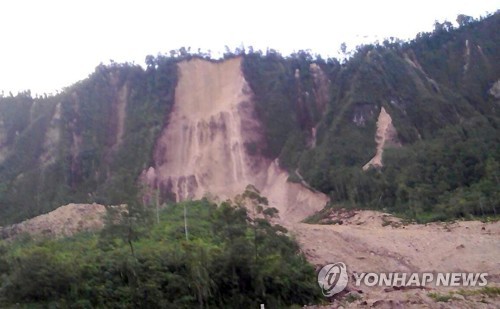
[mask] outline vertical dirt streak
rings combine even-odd
[[[121,144],[123,140],[123,137],[125,130],[126,111],[127,107],[128,89],[127,85],[125,85],[119,90],[116,105],[116,115],[117,119],[116,132],[116,139],[113,148],[118,148]]]
[[[377,125],[377,129],[375,137],[375,140],[377,144],[376,149],[376,153],[374,157],[367,163],[363,166],[363,170],[366,170],[371,167],[383,167],[382,158],[384,148],[391,144],[395,145],[399,145],[399,141],[397,139],[397,134],[395,129],[392,124],[392,120],[391,116],[387,113],[384,107],[382,107],[378,118]]]
[[[170,122],[159,140],[155,154],[156,161],[165,163],[157,167],[160,182],[171,182],[176,200],[199,198],[207,192],[228,197],[241,192],[253,177],[249,168],[251,160],[242,149],[246,142],[257,138],[250,132],[242,132],[242,118],[251,116],[241,106],[251,98],[242,93],[247,84],[240,71],[241,58],[236,58],[220,63],[214,63],[199,59],[194,59],[179,63],[180,76],[176,90],[174,108],[170,117]]]

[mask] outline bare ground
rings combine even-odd
[[[282,220],[289,222],[296,222],[324,207],[328,199],[326,195],[311,190],[302,185],[288,182],[288,173],[280,168],[277,162],[260,156],[248,154],[247,145],[259,145],[264,142],[261,125],[256,116],[255,108],[250,89],[241,70],[242,58],[238,57],[220,62],[213,62],[200,59],[192,59],[178,64],[180,74],[175,93],[175,103],[167,126],[162,133],[155,148],[155,166],[147,169],[143,174],[149,186],[164,188],[172,193],[177,201],[202,198],[210,195],[214,200],[223,201],[243,192],[250,183],[262,192],[269,200],[270,205],[279,209]]]
[[[373,211],[360,211],[347,216],[344,214],[337,220],[343,224],[327,225],[314,225],[302,223],[293,224],[290,229],[299,242],[309,261],[319,267],[328,263],[343,262],[347,265],[349,273],[356,272],[457,272],[488,273],[488,286],[500,286],[500,222],[484,223],[477,221],[463,221],[452,223],[435,223],[424,225],[415,224],[403,225],[400,220],[389,215]],[[471,292],[469,287],[465,297],[456,293],[451,296],[459,288],[428,286],[424,289],[415,289],[399,290],[391,288],[361,286],[360,288],[349,285],[347,289],[354,293],[359,293],[360,299],[352,303],[339,299],[326,308],[335,307],[341,304],[345,307],[369,307],[374,306],[384,308],[500,308],[500,297],[487,297],[480,293]],[[429,296],[429,292],[452,297],[446,302],[438,302]]]
[[[400,146],[400,143],[397,137],[397,133],[395,128],[392,123],[392,118],[386,111],[384,107],[382,107],[377,121],[377,128],[375,136],[375,140],[377,144],[376,149],[376,153],[374,157],[367,163],[363,166],[363,170],[366,170],[373,166],[376,167],[382,167],[383,165],[382,159],[384,148],[388,146]]]
[[[500,308],[500,295],[487,295],[478,288],[461,288],[439,287],[428,285],[422,288],[376,287],[354,286],[352,272],[402,272],[406,273],[419,272],[457,272],[488,273],[488,287],[500,288],[500,222],[486,223],[475,221],[460,221],[452,223],[407,224],[389,214],[373,211],[343,211],[331,214],[329,219],[337,225],[294,223],[290,220],[298,215],[288,208],[292,215],[278,221],[288,227],[292,236],[297,239],[308,260],[319,268],[324,264],[343,261],[347,266],[351,280],[346,290],[331,300],[325,299],[325,305],[313,308]],[[39,235],[61,237],[84,231],[95,231],[103,228],[103,219],[106,211],[104,206],[96,204],[69,204],[49,213],[6,228],[1,233],[11,237],[25,232],[34,236]]]
[[[104,217],[106,214],[106,210],[105,206],[98,204],[68,204],[48,213],[33,218],[4,228],[0,228],[0,238],[12,238],[24,234],[28,234],[35,237],[40,236],[60,237],[71,236],[79,232],[92,231],[98,231],[104,227]]]

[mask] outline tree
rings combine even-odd
[[[347,51],[347,46],[345,42],[341,43],[340,47],[340,51],[341,51],[343,55],[346,55]]]
[[[443,21],[445,22],[441,23],[436,20],[434,24],[434,33],[447,32],[448,32],[453,29],[453,27],[452,23],[448,21]]]
[[[145,62],[148,68],[155,68],[156,64],[156,60],[154,56],[150,55],[147,55],[145,59]]]
[[[473,22],[474,21],[473,17],[467,15],[461,14],[459,14],[456,20],[459,26],[459,27],[463,27]]]

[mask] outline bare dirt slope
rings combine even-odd
[[[311,191],[302,185],[287,182],[288,174],[279,168],[278,164],[257,154],[249,154],[248,145],[261,146],[264,142],[261,125],[257,118],[252,97],[252,93],[241,71],[241,56],[219,62],[215,62],[196,58],[178,63],[180,77],[175,92],[175,102],[167,126],[163,131],[157,143],[154,157],[155,165],[144,171],[144,179],[150,187],[160,190],[163,198],[168,197],[177,201],[201,198],[208,195],[218,200],[230,199],[243,192],[249,184],[253,185],[268,197],[271,205],[279,209],[281,218],[286,221],[297,222],[313,212],[322,209],[328,198],[323,194]]]
[[[382,107],[377,121],[377,128],[375,138],[376,143],[377,143],[375,156],[367,163],[363,166],[363,170],[366,170],[371,167],[382,167],[383,165],[382,159],[384,148],[390,146],[401,146],[397,138],[397,133],[395,128],[392,123],[392,118],[386,111],[384,107]]]
[[[424,225],[411,224],[405,226],[396,218],[376,211],[361,211],[339,218],[341,225],[313,225],[301,223],[295,224],[290,227],[309,260],[318,266],[334,262],[343,262],[347,265],[349,273],[358,272],[484,272],[489,273],[488,286],[500,286],[500,222],[492,223],[484,223],[477,221],[464,221],[453,223],[435,223]],[[352,304],[355,308],[365,301],[367,306],[376,302],[390,308],[405,308],[411,305],[417,308],[451,308],[455,307],[472,308],[491,308],[480,302],[483,297],[475,295],[463,300],[459,294],[448,307],[430,298],[428,294],[432,292],[447,294],[459,288],[441,287],[431,287],[427,290],[384,291],[384,287],[369,288],[362,285],[362,300]],[[500,299],[486,299],[495,309],[500,303]]]
[[[208,192],[226,198],[231,197],[242,192],[245,186],[255,178],[256,171],[252,167],[252,158],[246,155],[245,144],[252,141],[258,133],[257,124],[251,122],[252,112],[248,95],[243,93],[246,83],[240,71],[241,59],[236,58],[219,63],[215,63],[200,59],[194,59],[179,63],[180,76],[175,93],[175,102],[168,126],[160,138],[155,154],[155,159],[158,164],[157,175],[161,182],[168,185],[177,201],[201,197]],[[243,125],[249,126],[244,130]]]

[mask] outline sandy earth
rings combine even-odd
[[[70,236],[79,232],[101,230],[104,226],[104,217],[106,213],[106,209],[103,205],[97,204],[69,204],[60,207],[53,211],[33,218],[11,226],[0,229],[0,238],[9,238],[26,233],[35,236],[41,235],[46,236],[57,237]]]
[[[246,145],[252,144],[259,145],[263,143],[262,128],[256,117],[251,91],[241,71],[241,56],[220,62],[214,62],[196,58],[178,63],[180,75],[175,93],[175,103],[167,126],[161,134],[155,150],[155,166],[150,167],[142,173],[147,184],[153,188],[161,188],[162,193],[167,190],[173,193],[177,201],[201,198],[208,195],[218,200],[225,200],[243,192],[250,183],[268,197],[271,205],[279,209],[281,218],[287,221],[298,221],[308,215],[323,208],[327,201],[327,196],[312,191],[301,185],[287,182],[288,174],[279,168],[277,162],[248,154]]]
[[[349,273],[374,272],[484,272],[488,273],[488,286],[500,286],[500,222],[484,223],[477,221],[464,221],[453,223],[435,223],[424,225],[411,224],[403,225],[400,220],[389,215],[373,211],[359,211],[361,212],[342,213],[332,219],[342,221],[342,225],[315,225],[296,223],[289,226],[292,234],[296,237],[309,260],[319,267],[325,264],[337,262],[345,262]],[[420,307],[433,308],[499,308],[500,298],[488,298],[484,300],[490,304],[480,302],[484,297],[480,295],[469,296],[455,295],[456,300],[446,303],[439,303],[429,297],[428,293],[438,292],[445,295],[460,288],[427,286],[429,289],[388,290],[384,287],[356,287],[349,285],[347,289],[353,291],[361,290],[361,300],[350,305],[354,308],[364,305],[370,308],[376,301],[381,307],[395,308]],[[334,307],[342,303],[336,300]]]
[[[465,63],[463,69],[463,74],[465,75],[467,72],[470,66],[470,61],[471,51],[470,47],[469,40],[466,40],[465,43],[464,61]]]
[[[500,261],[500,223],[488,224],[477,222],[463,222],[452,224],[404,225],[392,216],[376,212],[364,211],[353,214],[341,213],[334,220],[342,221],[342,225],[309,225],[298,222],[324,207],[327,196],[307,189],[305,185],[287,182],[288,174],[279,168],[279,163],[247,154],[245,144],[262,142],[262,128],[256,119],[251,91],[241,71],[241,57],[220,62],[209,62],[198,58],[179,63],[180,76],[176,90],[174,108],[169,120],[169,124],[162,133],[155,151],[155,165],[143,172],[149,185],[155,187],[168,187],[175,195],[177,200],[200,198],[208,194],[213,197],[230,198],[242,192],[248,184],[253,184],[280,212],[280,223],[285,225],[298,240],[309,260],[316,265],[340,261],[347,263],[349,271],[366,272],[372,271],[399,272],[489,272],[491,285],[499,281]],[[449,305],[474,308],[488,304],[479,303],[481,296],[473,296],[449,303],[439,303],[427,296],[428,290],[385,291],[381,288],[363,288],[361,300],[350,304],[355,307],[363,305],[401,308],[409,306],[439,308]],[[397,145],[397,135],[390,116],[383,107],[378,118],[376,137],[377,147],[376,155],[367,165],[382,166],[382,150],[389,145]],[[351,286],[347,286],[352,293],[355,289]],[[335,301],[332,306],[337,306],[341,302]]]
[[[434,223],[425,225],[405,224],[401,220],[390,215],[374,211],[339,211],[331,214],[330,219],[338,224],[330,225],[308,224],[288,220],[297,216],[288,217],[279,222],[286,225],[293,237],[297,239],[308,260],[319,268],[325,264],[337,262],[345,262],[351,279],[347,288],[335,298],[329,300],[330,304],[312,308],[482,308],[500,308],[500,297],[489,297],[479,293],[474,293],[474,288],[464,288],[465,292],[460,292],[461,288],[439,287],[430,284],[423,288],[401,289],[393,287],[368,287],[364,285],[356,288],[352,276],[352,272],[433,272],[487,272],[488,287],[500,287],[500,221],[492,223],[484,223],[477,221],[463,221],[451,223]],[[104,206],[96,204],[69,204],[51,212],[0,230],[0,234],[3,238],[16,236],[24,233],[54,237],[68,236],[85,231],[97,231],[103,227],[106,211]],[[438,302],[430,296],[432,292],[451,297],[447,302]],[[351,302],[347,300],[355,294],[357,299]],[[291,198],[300,198],[300,194]]]
[[[175,93],[175,103],[167,127],[162,133],[155,151],[155,173],[159,182],[171,187],[177,201],[202,197],[206,192],[224,199],[242,192],[255,176],[251,160],[245,153],[245,143],[254,140],[253,132],[258,131],[258,124],[250,122],[249,97],[242,91],[248,87],[240,71],[241,59],[236,58],[218,63],[195,59],[179,63],[180,76]],[[252,129],[242,130],[243,125],[247,125]],[[242,132],[248,133],[245,137]]]
[[[400,144],[397,138],[397,133],[395,128],[392,123],[392,118],[386,111],[384,107],[382,107],[377,121],[377,128],[375,136],[375,140],[377,144],[376,149],[376,153],[374,157],[367,163],[363,166],[363,170],[366,170],[371,167],[383,167],[382,158],[383,152],[385,147],[390,146],[399,146]]]
[[[497,99],[500,99],[500,80],[497,80],[490,89],[489,92],[489,94],[493,96]]]
[[[243,192],[248,184],[253,184],[280,212],[279,223],[285,225],[299,242],[308,259],[319,267],[327,263],[345,262],[349,273],[358,272],[489,272],[488,285],[500,285],[500,223],[462,222],[445,224],[407,225],[390,215],[372,211],[342,211],[330,214],[330,221],[342,224],[328,225],[311,225],[298,222],[324,207],[328,196],[308,189],[304,184],[287,182],[288,174],[279,168],[278,162],[248,155],[245,144],[262,142],[261,126],[256,119],[250,91],[241,71],[241,57],[220,62],[211,62],[200,59],[179,62],[180,75],[176,90],[174,107],[169,119],[169,124],[162,132],[154,153],[155,165],[147,168],[143,174],[143,181],[153,189],[166,188],[173,192],[177,200],[196,199],[208,195],[222,199],[231,198]],[[360,300],[349,303],[342,296],[326,307],[429,308],[500,308],[500,298],[485,298],[481,295],[457,295],[449,302],[437,302],[428,296],[430,292],[449,293],[453,288],[439,288],[400,290],[362,287],[358,288],[350,284],[344,293],[359,294]],[[102,228],[105,209],[102,205],[69,204],[52,212],[4,229],[0,233],[7,236],[24,232],[57,236],[71,235],[77,232]],[[381,166],[383,148],[390,142],[394,142],[396,134],[389,114],[382,107],[377,124],[377,154],[366,166]],[[123,116],[126,103],[118,102],[119,119],[117,132],[119,141],[123,131]],[[74,135],[73,153],[78,153],[79,137]]]
[[[280,223],[285,225],[291,222],[298,222],[315,212],[321,210],[326,204],[328,200],[327,196],[321,193],[312,191],[301,184],[288,182],[288,173],[279,168],[278,162],[274,161],[269,167],[267,171],[266,183],[261,190],[261,195],[268,198],[270,206],[276,207],[279,211]]]

